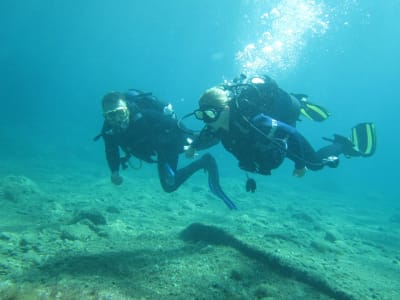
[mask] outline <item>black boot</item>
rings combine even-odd
[[[318,151],[319,157],[326,158],[332,156],[336,156],[338,157],[341,153],[342,154],[348,158],[350,157],[354,157],[359,156],[361,155],[360,151],[356,148],[352,141],[346,137],[336,134],[334,134],[334,138],[333,139],[324,137],[323,139],[333,143],[332,144],[324,147],[319,150]]]
[[[356,157],[361,155],[360,151],[357,149],[356,148],[352,141],[346,137],[336,134],[334,134],[334,138],[333,143],[341,146],[342,152],[346,157]]]

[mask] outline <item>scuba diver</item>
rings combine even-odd
[[[97,140],[104,137],[106,157],[111,174],[111,182],[119,186],[124,181],[119,172],[120,168],[126,169],[130,157],[133,156],[148,163],[157,163],[160,182],[163,190],[169,193],[176,190],[191,176],[197,171],[203,169],[208,172],[208,181],[211,191],[218,197],[231,209],[236,209],[235,205],[226,195],[220,187],[218,169],[215,159],[210,154],[206,154],[183,168],[177,169],[179,154],[184,152],[184,148],[194,133],[177,126],[177,120],[170,103],[168,106],[150,93],[144,93],[138,90],[132,89],[126,93],[112,92],[106,94],[102,100],[102,112],[105,120],[100,134],[93,139]],[[120,148],[126,153],[125,157],[120,156]]]
[[[299,94],[288,94],[278,87],[276,83],[266,76],[256,76],[248,79],[242,76],[240,80],[235,80],[206,90],[199,100],[199,108],[183,118],[193,115],[199,120],[203,121],[205,125],[199,135],[187,149],[186,153],[187,157],[193,157],[196,151],[210,147],[221,141],[225,149],[237,158],[240,168],[246,171],[270,176],[272,170],[278,168],[286,157],[294,162],[293,176],[303,177],[308,169],[315,171],[327,166],[333,168],[338,167],[340,154],[350,157],[359,156],[366,157],[374,154],[376,147],[376,138],[375,125],[371,123],[361,123],[353,128],[351,139],[335,134],[333,139],[325,139],[332,143],[316,151],[299,131],[294,127],[301,114],[317,121],[323,121],[329,116],[328,112],[321,107],[308,102],[305,95]],[[246,190],[252,192],[256,189],[255,181],[248,177]]]
[[[320,122],[325,121],[331,114],[323,107],[310,102],[307,95],[303,94],[289,93],[280,88],[273,79],[266,75],[256,75],[248,77],[242,74],[232,81],[225,81],[220,87],[229,93],[241,107],[241,113],[249,118],[261,112],[271,117],[294,127],[296,127],[296,122],[300,120],[300,116],[304,116],[313,121]]]

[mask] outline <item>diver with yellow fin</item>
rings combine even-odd
[[[236,158],[241,169],[247,172],[265,175],[271,175],[271,171],[279,167],[285,158],[290,159],[294,164],[293,176],[302,178],[308,170],[317,171],[325,167],[336,168],[339,164],[339,156],[352,157],[368,157],[374,154],[376,147],[376,134],[375,125],[370,122],[361,123],[352,128],[350,138],[335,134],[333,139],[323,138],[332,142],[316,151],[309,141],[296,129],[296,122],[300,116],[301,102],[307,102],[307,100],[301,100],[303,95],[297,97],[289,94],[279,88],[273,80],[266,76],[261,76],[247,78],[242,76],[241,79],[229,82],[207,89],[199,99],[198,108],[184,117],[194,116],[195,118],[204,122],[204,126],[200,133],[186,149],[186,157],[194,157],[196,150],[206,149],[221,142],[224,148]],[[310,104],[306,107],[319,115],[319,120],[325,119],[330,115],[326,111]],[[253,193],[256,188],[255,180],[247,176],[246,190]],[[318,118],[314,114],[314,119]]]

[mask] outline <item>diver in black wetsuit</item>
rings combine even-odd
[[[201,120],[206,124],[199,136],[188,148],[186,153],[189,157],[193,155],[197,149],[205,149],[221,141],[225,149],[233,154],[239,162],[239,167],[246,171],[267,175],[271,175],[271,170],[280,166],[286,156],[296,164],[292,175],[299,177],[303,177],[308,169],[319,170],[326,166],[334,168],[338,166],[339,160],[338,155],[343,154],[347,156],[371,156],[375,150],[375,128],[373,123],[363,123],[353,128],[363,132],[370,131],[369,138],[357,139],[358,147],[351,140],[336,134],[332,143],[316,151],[304,137],[300,134],[296,128],[257,110],[257,106],[247,106],[241,105],[241,100],[249,102],[250,97],[240,100],[241,93],[236,94],[219,86],[205,91],[199,101],[199,108],[192,113],[197,119]]]
[[[209,154],[205,154],[199,159],[180,169],[177,169],[179,154],[183,152],[189,138],[194,136],[177,125],[177,121],[170,106],[166,106],[161,110],[153,108],[142,108],[139,102],[126,100],[132,97],[127,93],[110,92],[103,97],[102,104],[103,114],[105,119],[101,135],[105,142],[105,149],[107,161],[111,172],[111,181],[117,185],[122,184],[123,180],[119,173],[120,167],[124,165],[131,155],[149,163],[157,163],[160,182],[163,189],[169,193],[174,191],[193,174],[200,169],[207,170],[209,186],[212,192],[218,197],[231,209],[236,209],[235,205],[223,192],[219,184],[218,168],[215,159]],[[152,99],[139,99],[142,101],[153,101],[157,99],[149,94],[145,94]],[[125,152],[126,157],[120,158],[120,148]]]

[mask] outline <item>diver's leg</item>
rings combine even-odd
[[[336,158],[338,161],[338,156],[342,154],[347,158],[361,156],[360,151],[356,148],[351,140],[345,137],[340,135],[334,134],[334,139],[323,138],[333,143],[322,148],[317,151],[317,155],[323,160],[328,161]]]
[[[158,168],[161,185],[166,192],[172,192],[179,188],[182,183],[183,183],[196,172],[201,169],[207,170],[208,174],[208,178],[209,186],[212,192],[222,200],[231,209],[236,209],[235,205],[226,195],[222,190],[219,184],[219,179],[218,168],[215,159],[209,154],[205,154],[201,158],[178,170],[176,168],[176,164],[171,166],[169,162],[159,157]]]
[[[289,138],[289,146],[288,157],[294,161],[299,160],[303,160],[307,168],[311,170],[316,171],[321,170],[325,166],[335,168],[339,165],[338,151],[337,146],[333,144],[322,148],[316,152],[311,145],[300,133],[297,137],[297,142],[292,144]]]
[[[341,145],[336,143],[332,143],[332,144],[325,146],[319,149],[316,153],[317,156],[322,159],[330,156],[334,156],[338,157],[339,155],[343,153],[343,149]]]
[[[206,154],[201,158],[204,162],[204,169],[206,169],[208,173],[208,178],[209,186],[212,192],[217,196],[227,205],[229,209],[237,209],[236,205],[233,203],[223,191],[219,183],[219,174],[217,164],[214,158],[214,157],[209,154]]]
[[[174,155],[159,154],[157,159],[159,164],[157,164],[158,168],[159,177],[161,185],[164,191],[170,193],[174,191],[179,187],[181,183],[177,183],[177,172],[176,172],[178,161],[179,153],[174,153]]]

